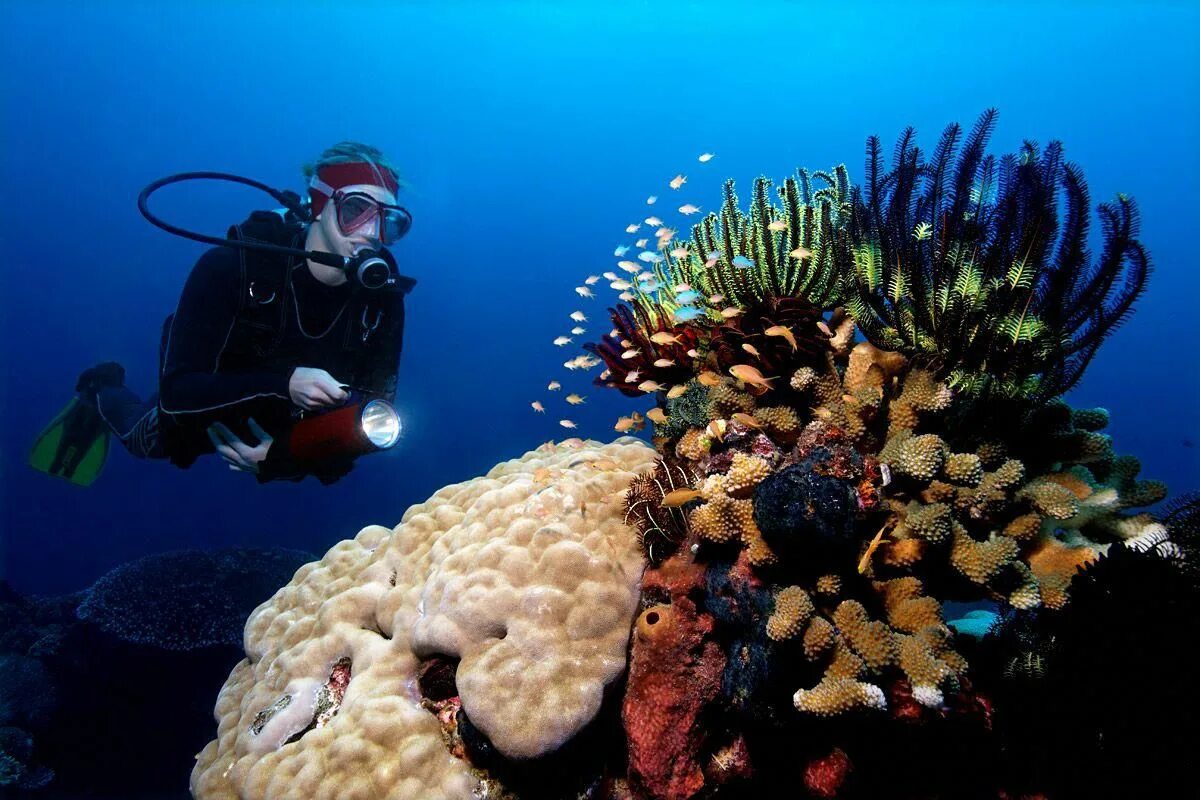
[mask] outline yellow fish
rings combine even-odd
[[[775,325],[765,330],[764,333],[769,336],[776,336],[784,338],[790,345],[793,352],[797,350],[798,346],[794,336],[788,327],[780,325]]]
[[[722,317],[729,319],[744,313],[742,309],[735,307],[728,307],[720,311]]]
[[[721,385],[721,379],[719,375],[710,371],[706,370],[699,373],[697,379],[700,384],[709,387],[713,387]]]
[[[607,280],[612,281],[618,280],[619,276],[615,273],[611,271],[606,272],[602,273],[603,277]]]
[[[820,320],[817,324],[818,330],[825,335],[832,338],[834,336],[833,332],[828,325],[824,320]]]
[[[731,416],[731,420],[736,421],[749,428],[758,429],[762,429],[762,424],[753,416],[744,412],[736,412]]]
[[[682,488],[671,491],[664,496],[661,502],[662,507],[673,508],[681,506],[693,500],[700,498],[702,493],[699,490],[687,488]]]
[[[544,406],[538,401],[532,401],[531,406],[536,412],[543,413],[545,412]]]
[[[669,182],[670,188],[677,190],[678,189],[687,182],[687,177],[681,174],[678,174]]]
[[[661,358],[654,361],[654,366],[660,368],[665,368],[670,367],[675,365],[677,363],[672,359],[665,358]]]
[[[640,379],[640,375],[638,370],[632,370],[627,373],[625,380],[626,383],[635,383]]]
[[[676,335],[666,331],[660,331],[653,334],[649,339],[656,344],[664,345],[671,344],[682,344]]]
[[[630,292],[626,291],[618,295],[619,299],[629,303],[635,299],[634,295]]]
[[[561,384],[557,381],[552,381],[548,383],[547,389],[551,391],[559,390],[561,388]]]
[[[665,227],[661,227],[656,232],[656,237],[660,240],[673,237],[675,233],[675,230]],[[659,246],[662,246],[661,241]]]
[[[625,351],[621,354],[621,359],[630,359],[635,357],[641,353],[640,348],[633,348]]]
[[[667,394],[668,399],[675,399],[681,396],[687,392],[687,388],[686,384],[679,384],[670,389]]]
[[[699,207],[689,203],[681,206],[678,209],[681,214],[688,215],[698,213],[701,209]]]
[[[654,407],[648,411],[645,416],[649,419],[657,424],[664,424],[667,420],[667,416],[661,408]]]
[[[585,399],[577,394],[573,393],[566,396],[565,399],[569,404],[575,405],[579,405],[585,403]]]
[[[739,380],[746,384],[766,390],[772,389],[770,382],[777,379],[775,377],[769,378],[765,378],[758,369],[752,366],[737,364],[729,367],[729,373]]]
[[[861,574],[866,570],[872,556],[881,544],[885,533],[893,526],[893,521],[889,520],[879,531],[870,543],[857,565],[857,571]]]
[[[656,381],[652,380],[647,380],[638,384],[638,388],[639,390],[647,393],[665,390],[667,387]]]
[[[727,429],[727,422],[723,419],[718,419],[710,422],[706,428],[708,435],[720,441],[722,441]]]

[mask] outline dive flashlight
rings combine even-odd
[[[354,458],[368,453],[391,448],[398,440],[402,431],[402,425],[398,412],[386,400],[368,397],[352,392],[344,405],[302,419],[293,426],[290,439],[290,451],[293,458],[300,462],[314,463],[337,459]]]

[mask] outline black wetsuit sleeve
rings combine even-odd
[[[289,399],[290,370],[234,373],[217,373],[218,361],[228,339],[238,309],[240,286],[240,262],[237,252],[231,248],[219,247],[207,251],[194,266],[185,284],[168,335],[160,380],[160,404],[164,413],[183,414],[211,411],[259,397],[272,396]]]

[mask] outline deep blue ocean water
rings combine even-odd
[[[355,3],[55,3],[3,4],[0,15],[0,77],[3,101],[0,329],[0,574],[22,593],[52,594],[81,589],[117,564],[148,554],[188,547],[285,545],[319,553],[368,524],[395,525],[408,505],[566,432],[555,421],[569,416],[584,436],[611,438],[616,417],[644,407],[560,367],[570,353],[550,343],[573,325],[566,314],[583,308],[595,336],[606,330],[607,288],[591,301],[573,294],[583,277],[610,269],[627,223],[674,208],[644,204],[648,195],[715,207],[722,178],[737,178],[744,199],[756,174],[782,179],[799,166],[824,170],[842,162],[861,181],[865,138],[878,133],[887,154],[903,127],[914,125],[926,150],[952,120],[969,127],[987,106],[1001,110],[990,152],[1013,152],[1023,139],[1064,141],[1068,158],[1084,168],[1094,204],[1124,191],[1137,199],[1156,273],[1133,318],[1110,339],[1069,402],[1109,407],[1117,451],[1142,458],[1143,476],[1164,479],[1175,493],[1200,487],[1200,406],[1193,189],[1200,184],[1197,9],[1185,3],[867,4],[699,3]],[[403,271],[420,281],[410,299],[398,398],[407,435],[395,451],[366,458],[339,484],[259,484],[210,456],[187,471],[133,459],[115,446],[102,478],[86,490],[35,472],[24,461],[33,436],[69,399],[79,371],[101,360],[118,359],[135,391],[154,390],[159,329],[203,245],[168,236],[139,217],[134,198],[148,181],[179,170],[224,170],[299,190],[301,164],[347,137],[377,145],[402,167],[416,226],[395,249]],[[271,200],[235,186],[194,184],[167,189],[154,200],[163,216],[216,234]],[[588,397],[575,409],[543,390],[552,377]],[[679,171],[690,179],[678,193],[665,185]],[[535,398],[548,404],[546,417],[529,410]]]

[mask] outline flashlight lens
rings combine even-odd
[[[363,407],[361,415],[361,426],[364,434],[373,445],[380,449],[388,448],[395,444],[401,432],[401,424],[398,414],[390,404],[381,400],[372,400]]]

